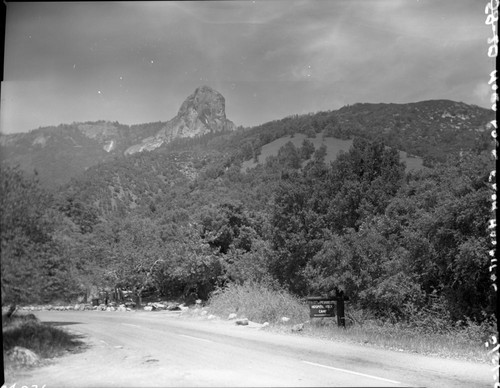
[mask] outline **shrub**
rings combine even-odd
[[[308,307],[304,302],[276,286],[270,283],[254,282],[248,282],[243,284],[230,283],[228,286],[213,293],[209,301],[209,309],[215,314],[222,316],[227,316],[231,313],[236,313],[241,317],[245,317],[252,321],[274,323],[279,322],[282,317],[286,317],[290,318],[290,322],[305,322],[308,318]]]
[[[2,317],[3,329],[3,351],[4,353],[17,346],[29,349],[44,358],[57,356],[60,352],[68,349],[73,348],[81,344],[74,336],[62,330],[42,323],[32,314],[26,315],[19,315],[8,318],[5,316]]]

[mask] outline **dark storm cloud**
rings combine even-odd
[[[484,23],[484,6],[476,1],[412,1],[360,0],[356,1],[275,1],[59,3],[8,3],[5,80],[2,86],[2,132],[24,131],[43,125],[55,125],[66,122],[104,119],[129,123],[167,120],[174,116],[183,100],[199,85],[208,84],[221,92],[226,98],[227,116],[237,124],[253,125],[291,114],[338,108],[347,103],[364,102],[404,102],[445,98],[488,106],[489,94],[487,80],[494,63],[487,57],[486,40],[491,32]]]

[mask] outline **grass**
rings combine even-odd
[[[253,159],[242,162],[241,172],[245,172],[249,168],[254,168],[259,163],[263,164],[269,156],[277,156],[279,149],[291,140],[295,147],[300,148],[304,139],[307,139],[312,142],[316,149],[318,149],[324,144],[327,148],[327,153],[325,159],[327,164],[337,158],[341,151],[348,152],[352,145],[353,140],[344,140],[331,137],[323,137],[323,133],[317,134],[315,138],[308,138],[305,134],[297,133],[292,137],[289,135],[277,139],[267,144],[263,145],[260,155],[258,157],[258,163],[253,162]],[[423,159],[419,157],[409,157],[407,153],[403,151],[400,151],[400,160],[406,163],[406,171],[413,170],[418,170],[423,168]]]
[[[221,317],[227,317],[230,313],[235,313],[240,317],[245,317],[252,321],[260,323],[269,322],[270,324],[279,322],[282,317],[290,318],[290,322],[296,323],[304,321],[308,319],[308,314],[306,305],[297,298],[282,290],[274,289],[265,284],[253,283],[248,283],[241,285],[235,284],[231,284],[226,288],[215,294],[209,299],[209,308],[210,312]]]
[[[487,350],[482,339],[483,335],[474,338],[470,337],[470,329],[464,328],[451,330],[447,333],[423,332],[417,329],[400,325],[380,322],[367,321],[361,325],[357,324],[344,329],[337,327],[336,323],[331,320],[327,324],[326,319],[322,322],[317,319],[304,327],[303,335],[307,335],[331,340],[354,343],[369,346],[381,347],[388,349],[444,358],[450,358],[478,362],[491,362],[491,356],[487,354]]]
[[[268,330],[280,332],[291,332],[292,325],[305,322],[303,330],[295,334],[337,341],[354,343],[426,355],[490,363],[492,356],[487,354],[488,349],[484,345],[489,336],[496,332],[496,327],[484,324],[480,326],[469,321],[467,326],[450,327],[445,331],[438,332],[420,327],[416,321],[411,326],[399,323],[395,324],[371,318],[365,313],[346,306],[346,320],[348,324],[346,328],[339,328],[336,323],[336,318],[309,319],[309,307],[306,303],[282,290],[277,290],[264,284],[250,283],[242,285],[232,284],[212,296],[207,306],[210,313],[226,318],[232,313],[236,313],[240,319],[244,317],[259,323],[269,322],[271,324]],[[281,317],[287,317],[291,319],[285,325],[281,321]]]
[[[26,348],[34,352],[41,358],[51,358],[60,355],[65,351],[74,349],[82,344],[75,336],[61,329],[44,324],[37,319],[35,315],[31,314],[15,314],[10,317],[6,315],[2,315],[3,350],[4,354],[16,346]]]

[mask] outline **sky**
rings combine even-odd
[[[117,121],[127,125],[169,120],[176,115],[183,101],[200,85],[208,85],[226,97],[226,116],[237,125],[252,126],[296,114],[338,109],[345,105],[360,102],[406,103],[434,99],[449,99],[490,108],[491,90],[488,86],[489,74],[494,68],[494,61],[486,55],[492,27],[485,24],[485,0],[289,0],[283,1],[258,0],[254,1],[152,2],[127,2],[7,3],[4,74],[1,90],[0,129],[2,133],[24,132],[41,127],[66,123],[102,120]]]

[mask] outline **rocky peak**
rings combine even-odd
[[[190,116],[192,111],[196,111],[196,118],[206,125],[217,123],[217,121],[222,122],[226,120],[225,109],[225,99],[220,93],[207,86],[202,86],[194,90],[196,91],[184,101],[178,113],[177,117]]]
[[[172,119],[153,137],[144,139],[141,144],[134,145],[124,153],[129,154],[146,150],[152,150],[159,147],[164,143],[179,137],[191,137],[200,136],[209,133],[236,129],[234,123],[226,118],[225,107],[225,98],[217,91],[208,86],[200,86],[183,102],[176,116]]]

